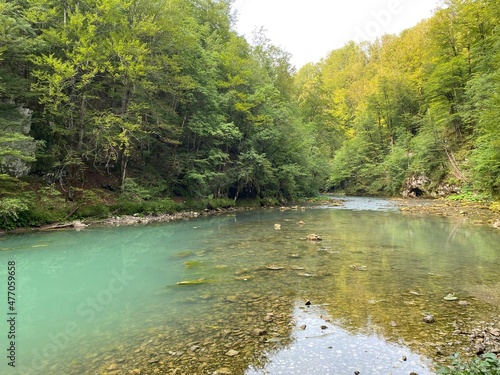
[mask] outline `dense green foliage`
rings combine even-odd
[[[397,36],[387,35],[373,43],[348,43],[316,64],[308,64],[296,73],[288,53],[273,45],[260,31],[250,43],[232,29],[231,0],[0,0],[0,226],[7,227],[30,225],[76,217],[103,216],[113,213],[153,213],[174,211],[179,208],[172,199],[179,196],[206,207],[249,199],[265,202],[280,202],[316,194],[323,189],[340,189],[350,193],[400,195],[406,180],[412,176],[423,177],[425,191],[434,191],[442,182],[491,196],[500,194],[500,128],[496,122],[500,107],[500,6],[492,0],[449,0],[434,16]],[[55,203],[43,204],[49,188]]]
[[[313,130],[302,126],[295,98],[293,80],[294,69],[289,62],[289,55],[269,42],[262,33],[256,35],[254,43],[250,44],[232,29],[231,3],[227,0],[80,0],[76,1],[30,0],[0,0],[0,105],[12,107],[8,113],[0,107],[0,117],[3,127],[16,110],[27,107],[33,113],[29,135],[19,131],[0,134],[1,158],[9,157],[25,167],[31,161],[31,174],[55,185],[67,201],[81,204],[75,215],[105,214],[117,207],[123,212],[173,210],[163,199],[175,196],[204,200],[228,199],[233,204],[238,198],[284,200],[315,194],[324,186],[326,163],[315,146]],[[19,190],[4,192],[0,197],[0,214],[4,221],[21,220],[22,212],[29,212],[41,193],[35,189],[28,195],[19,195]],[[85,193],[94,188],[113,190],[119,202],[94,202],[98,208],[90,208],[85,201]],[[33,150],[20,146],[23,141],[37,145],[36,162]],[[68,202],[66,209],[69,214],[75,206]],[[130,189],[144,193],[132,197]],[[16,176],[5,168],[3,172]]]
[[[434,16],[397,36],[387,35],[373,43],[349,44],[338,50],[332,51],[323,61],[303,67],[297,74],[300,107],[305,120],[317,129],[318,142],[324,152],[332,156],[331,189],[344,189],[348,193],[399,195],[408,177],[419,176],[428,183],[423,188],[429,192],[437,190],[438,185],[446,183],[495,196],[500,194],[500,127],[498,121],[500,110],[500,6],[497,0],[447,0]]]
[[[457,353],[451,358],[452,362],[450,367],[442,367],[438,370],[438,374],[445,375],[500,375],[500,359],[493,353],[488,353],[478,357],[473,358],[468,361],[462,361]]]

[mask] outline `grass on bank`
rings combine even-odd
[[[152,191],[139,186],[133,182],[121,193],[113,192],[103,189],[75,189],[74,194],[75,198],[70,200],[53,184],[48,186],[36,187],[17,181],[11,181],[12,185],[0,192],[0,230],[12,230],[18,228],[36,227],[48,224],[73,220],[96,219],[103,219],[113,215],[136,215],[140,216],[170,214],[183,211],[197,211],[227,209],[234,207],[259,207],[279,204],[278,199],[242,199],[237,201],[227,198],[190,198],[184,199],[155,196]]]
[[[494,199],[491,194],[483,193],[476,191],[469,187],[465,187],[461,193],[457,194],[453,194],[445,198],[449,201],[452,201],[468,203],[479,203],[488,206],[489,210],[496,213],[500,213],[500,201]]]
[[[38,181],[23,182],[15,178],[0,174],[0,230],[9,230],[20,228],[34,227],[73,220],[98,219],[103,219],[113,215],[137,215],[141,216],[167,214],[171,214],[182,211],[196,211],[226,209],[233,207],[256,207],[280,205],[286,203],[275,198],[238,199],[235,203],[234,199],[209,197],[197,198],[170,198],[167,194],[168,189],[161,184],[146,186],[131,178],[127,178],[123,191],[119,192],[103,188],[85,189],[73,188],[71,192],[65,191],[55,184],[49,185],[43,185]],[[500,202],[491,200],[491,196],[477,193],[471,189],[464,189],[461,194],[451,195],[446,199],[463,202],[475,202],[489,205],[490,210],[494,212],[500,212]]]

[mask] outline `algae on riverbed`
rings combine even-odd
[[[486,322],[498,322],[499,304],[479,298],[479,291],[467,289],[472,285],[499,285],[500,256],[496,250],[499,232],[490,228],[473,226],[448,219],[403,215],[396,210],[366,211],[361,200],[350,210],[326,207],[312,208],[305,211],[259,211],[148,226],[88,229],[82,232],[40,233],[6,238],[1,245],[19,249],[0,252],[0,260],[17,259],[24,317],[19,334],[29,335],[30,340],[23,343],[23,350],[29,353],[40,353],[42,372],[24,359],[20,364],[27,374],[58,374],[153,372],[213,373],[220,369],[228,369],[235,374],[242,374],[249,366],[260,367],[274,351],[288,348],[292,338],[294,308],[299,301],[310,301],[313,306],[320,306],[333,324],[350,335],[361,338],[376,335],[386,341],[440,362],[456,351],[475,350],[467,333]],[[55,356],[48,352],[46,338],[72,322],[76,324],[78,335],[71,336]],[[323,237],[321,243],[300,240],[313,232]],[[176,286],[177,281],[210,280],[193,286]],[[442,300],[449,293],[456,293],[457,301]],[[428,315],[434,316],[434,323],[423,323],[422,318]],[[200,262],[203,267],[186,267],[186,262]],[[50,244],[42,249],[32,248],[37,243]],[[274,223],[281,223],[281,231],[274,230]],[[353,265],[366,267],[361,273]]]

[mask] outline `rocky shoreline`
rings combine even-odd
[[[145,215],[116,215],[103,219],[81,220],[75,220],[67,222],[50,224],[42,226],[27,228],[19,228],[9,231],[0,231],[0,235],[4,235],[10,233],[24,233],[40,231],[45,231],[74,229],[78,231],[88,227],[119,226],[144,225],[155,223],[159,223],[180,220],[189,220],[194,218],[211,216],[221,214],[226,214],[243,211],[253,210],[253,207],[229,207],[231,208],[197,211],[183,211],[171,214],[167,213],[163,214]]]
[[[488,206],[484,204],[475,202],[465,202],[451,201],[443,199],[399,199],[394,202],[404,214],[419,215],[430,215],[450,218],[477,225],[486,225],[496,229],[500,229],[500,213],[491,211]],[[476,326],[467,328],[459,327],[453,332],[454,337],[467,337],[463,345],[462,351],[472,356],[491,352],[500,357],[500,325],[496,322],[482,322]],[[489,299],[488,303],[492,303],[496,305],[500,303],[494,293],[490,290],[487,294]],[[436,355],[440,354],[441,349],[437,346]]]
[[[276,294],[243,293],[226,295],[224,290],[211,290],[209,284],[204,284],[204,292],[197,297],[211,303],[219,312],[230,308],[231,314],[214,318],[213,322],[202,322],[182,321],[178,329],[172,330],[168,327],[157,327],[150,332],[136,332],[136,336],[143,338],[142,345],[125,344],[117,353],[104,356],[98,352],[90,352],[85,364],[68,364],[67,373],[81,373],[88,370],[88,363],[98,373],[111,375],[160,373],[177,374],[241,374],[249,363],[258,366],[266,359],[255,358],[255,353],[265,353],[287,344],[292,327],[290,307],[293,303],[293,298]],[[500,228],[500,215],[477,203],[467,203],[442,200],[404,199],[393,199],[393,203],[405,215],[433,215],[451,218],[479,225],[488,225],[494,228]],[[472,356],[490,352],[500,355],[500,327],[497,320],[484,317],[486,321],[471,323],[457,319],[452,334],[447,338],[458,343],[462,351]],[[33,230],[83,229],[87,227],[141,225],[179,220],[187,220],[214,215],[220,215],[260,208],[230,208],[214,210],[192,211],[169,214],[144,216],[134,215],[114,216],[106,219],[84,222],[76,221],[39,228]],[[442,342],[433,341],[426,343],[445,364],[449,353],[447,340]],[[333,206],[342,205],[342,199],[332,199],[326,203]],[[237,312],[246,319],[229,320]],[[235,274],[235,281],[248,280],[247,276],[242,279],[239,274]],[[275,272],[276,268],[267,267],[262,272]],[[285,210],[299,208],[290,206],[276,209]],[[193,336],[186,342],[186,332]],[[422,349],[414,344],[410,346],[417,350]],[[491,291],[485,290],[485,294],[492,296]],[[493,300],[492,304],[497,305],[499,300]],[[253,312],[248,312],[249,306]]]
[[[394,205],[402,212],[406,214],[430,215],[437,216],[455,218],[477,225],[487,225],[500,230],[500,212],[492,212],[487,205],[475,202],[451,201],[443,199],[399,198],[393,198]],[[20,228],[10,231],[0,231],[0,235],[11,233],[24,233],[34,231],[45,231],[67,229],[80,230],[87,227],[106,226],[118,226],[141,225],[190,219],[258,209],[254,207],[230,207],[212,210],[192,211],[183,211],[171,214],[167,213],[163,214],[143,215],[115,215],[104,219],[76,220],[68,222],[50,224],[38,227],[26,228]],[[331,198],[324,203],[333,206],[342,206],[343,200],[339,198]],[[279,206],[280,210],[292,209],[298,206]],[[274,207],[261,207],[265,209]]]
[[[443,199],[395,199],[394,202],[401,212],[410,214],[429,215],[454,218],[477,225],[487,225],[500,230],[500,213],[491,211],[488,206],[484,204],[475,202],[451,201]]]

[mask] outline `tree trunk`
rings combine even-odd
[[[465,176],[460,170],[458,166],[458,164],[451,150],[448,149],[448,147],[444,146],[445,151],[449,161],[452,168],[452,171],[456,178],[463,182],[468,182],[467,178]]]
[[[83,147],[83,143],[85,127],[85,113],[86,107],[85,109],[86,104],[85,95],[83,95],[81,101],[80,117],[79,126],[79,132],[77,148],[78,151],[81,151]]]
[[[124,186],[126,178],[127,167],[128,161],[128,157],[126,153],[126,150],[122,147],[121,151],[120,164],[120,189],[122,193],[124,190]]]

